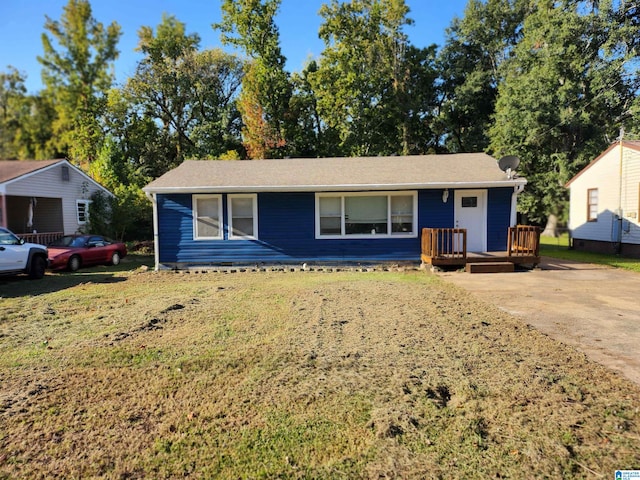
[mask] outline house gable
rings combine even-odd
[[[640,212],[640,142],[623,141],[612,145],[567,183],[570,193],[570,220],[569,225],[576,248],[580,248],[584,245],[592,246],[587,242],[600,242],[609,244],[609,248],[600,250],[613,252],[616,244],[640,244],[640,224],[638,219]]]
[[[4,184],[12,180],[35,173],[36,172],[61,162],[62,160],[25,161],[11,160],[0,160],[0,185]]]
[[[86,174],[82,170],[64,159],[48,161],[0,161],[0,170],[3,181],[0,185],[0,196],[5,214],[0,220],[19,234],[29,233],[33,230],[40,232],[62,232],[66,234],[76,233],[83,224],[77,215],[81,209],[85,208],[92,194],[99,191],[112,197],[110,192]],[[32,198],[36,200],[30,226],[29,215],[29,207]]]
[[[592,161],[565,184],[565,187],[569,188],[573,182],[574,182],[587,172],[594,166],[602,159],[609,156],[612,151],[617,150],[619,151],[620,144],[619,142],[611,145],[608,148]],[[623,145],[624,149],[626,149],[640,152],[640,141],[623,141]]]

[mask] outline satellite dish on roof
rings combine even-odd
[[[498,162],[499,168],[506,173],[508,178],[511,179],[513,176],[512,172],[517,168],[520,162],[519,157],[512,155],[508,155],[510,156],[505,156],[501,158]]]

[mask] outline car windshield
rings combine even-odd
[[[17,236],[7,230],[3,229],[0,229],[0,244],[5,245],[15,245],[19,244],[19,240]]]
[[[86,242],[84,237],[64,236],[59,239],[51,243],[50,246],[67,247],[81,247],[85,246]]]

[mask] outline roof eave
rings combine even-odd
[[[462,182],[406,183],[382,184],[348,184],[326,185],[281,185],[243,186],[239,185],[217,186],[171,187],[159,187],[147,186],[142,189],[148,194],[171,194],[188,193],[193,194],[214,192],[223,193],[254,192],[258,193],[267,192],[306,192],[349,191],[373,191],[396,190],[425,189],[438,189],[449,188],[454,189],[467,188],[471,189],[484,188],[514,187],[520,185],[526,185],[527,181],[523,178],[515,178],[517,179],[494,181]]]

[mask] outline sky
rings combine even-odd
[[[134,51],[138,41],[137,32],[142,25],[155,28],[161,21],[163,13],[175,15],[177,19],[186,24],[187,33],[198,33],[201,38],[201,48],[222,47],[219,34],[210,27],[221,19],[220,0],[91,0],[94,19],[106,25],[115,21],[121,26],[122,34],[118,46],[121,54],[115,64],[116,82],[120,84],[133,74],[141,55]],[[28,76],[25,85],[30,93],[34,93],[42,88],[41,77],[41,66],[35,58],[43,53],[41,36],[44,31],[45,15],[57,21],[60,17],[67,0],[0,0],[0,71],[6,71],[9,64]],[[276,23],[279,29],[282,52],[287,59],[286,69],[290,71],[300,71],[308,60],[319,56],[325,44],[318,38],[318,31],[321,21],[318,11],[327,0],[282,0]],[[406,0],[414,25],[405,28],[412,44],[420,49],[435,43],[441,47],[445,40],[445,31],[455,16],[462,17],[467,0]]]

